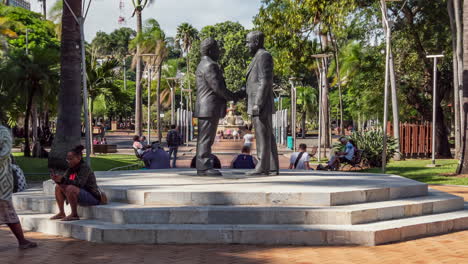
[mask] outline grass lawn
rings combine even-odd
[[[29,158],[25,158],[22,153],[13,153],[15,159],[18,164],[26,174],[27,180],[35,182],[39,181],[43,181],[49,179],[47,163],[47,159]],[[106,154],[98,154],[91,158],[91,166],[94,171],[106,171],[118,167],[135,164],[138,161],[134,155]]]
[[[389,163],[387,169],[386,173],[398,175],[402,176],[422,182],[433,184],[467,185],[468,185],[468,178],[461,178],[450,176],[451,177],[440,175],[443,174],[450,173],[454,173],[457,167],[458,160],[450,159],[440,160],[436,160],[436,164],[442,165],[440,167],[432,168],[428,168],[424,166],[431,163],[431,160],[425,160],[409,159],[402,161],[393,161]],[[382,169],[378,168],[374,168],[365,171],[365,172],[380,173]]]

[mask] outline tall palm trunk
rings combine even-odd
[[[35,89],[33,87],[29,92],[29,98],[28,96],[27,106],[25,114],[24,127],[24,137],[25,141],[24,154],[25,157],[31,157],[30,138],[29,128],[30,118],[32,110],[32,106],[33,102]]]
[[[460,88],[459,69],[459,60],[457,52],[457,42],[458,44],[457,31],[458,33],[457,26],[455,20],[456,19],[454,11],[454,0],[448,0],[447,5],[448,12],[450,19],[450,24],[452,35],[452,42],[453,54],[453,84],[454,102],[453,107],[455,116],[454,120],[455,126],[455,158],[460,158],[461,134],[461,129],[460,131],[461,123],[460,95],[459,92]]]
[[[44,20],[48,19],[47,18],[47,12],[46,1],[48,0],[42,0],[43,16]]]
[[[142,135],[142,89],[141,80],[142,74],[141,65],[142,63],[140,55],[139,57],[140,51],[140,44],[137,44],[137,49],[136,70],[136,82],[135,115],[135,134]],[[137,19],[137,33],[138,35],[142,34],[142,13],[140,8],[137,8],[135,12]]]
[[[468,127],[467,123],[468,107],[468,46],[466,42],[468,39],[468,1],[464,1],[463,8],[463,23],[464,27],[463,32],[463,85],[463,103],[462,107],[463,111],[463,117],[462,136],[462,147],[461,160],[458,167],[457,172],[459,174],[468,174],[468,133],[467,129]]]
[[[58,116],[55,137],[49,157],[48,166],[53,169],[64,170],[67,168],[66,155],[69,150],[80,143],[81,137],[81,111],[82,107],[81,86],[81,58],[80,49],[77,48],[77,43],[80,43],[80,29],[72,14],[65,4],[63,8],[62,25],[61,48],[61,58],[60,81]],[[69,1],[70,6],[76,15],[80,17],[81,13],[82,0]]]

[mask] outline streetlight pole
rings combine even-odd
[[[25,36],[26,40],[26,55],[29,55],[29,47],[28,49],[29,43],[29,33],[30,29],[28,28],[26,28],[26,32]]]
[[[434,61],[433,74],[433,111],[432,138],[432,161],[430,165],[427,166],[430,167],[437,167],[435,160],[436,137],[436,120],[437,90],[437,64],[438,58],[442,58],[445,56],[443,55],[429,55],[425,57],[435,60]]]
[[[148,143],[151,144],[151,86],[152,78],[151,73],[152,67],[150,66],[148,66],[148,73],[147,77],[148,83],[148,91],[147,95],[148,99],[147,106],[147,110],[148,114],[147,119],[148,141]]]
[[[292,149],[295,153],[296,149],[296,142],[297,138],[296,129],[297,109],[297,96],[296,83],[299,79],[294,77],[290,77],[289,80],[291,87],[291,128],[293,140],[293,144]]]

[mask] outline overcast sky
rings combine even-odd
[[[146,8],[143,12],[143,19],[154,18],[159,22],[161,26],[168,36],[174,36],[178,25],[184,22],[190,23],[199,30],[204,26],[226,21],[238,21],[248,29],[252,28],[252,19],[257,13],[259,9],[261,0],[155,0],[155,4]],[[85,26],[86,40],[90,42],[98,31],[110,32],[122,26],[135,28],[135,18],[131,18],[133,8],[130,0],[124,0],[125,7],[121,13],[119,6],[120,0],[92,0],[91,8]],[[30,0],[33,11],[41,12],[41,4],[36,0]],[[128,22],[124,25],[119,25],[118,18],[121,14]],[[48,7],[50,7],[58,0],[47,0]]]

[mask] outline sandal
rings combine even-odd
[[[20,250],[21,249],[23,250],[25,249],[36,248],[38,246],[37,243],[28,241],[26,244],[23,244],[18,246]]]
[[[50,218],[50,220],[60,220],[66,217],[67,216],[60,214],[58,214]]]
[[[63,221],[77,221],[81,219],[77,216],[67,216],[64,218],[60,220]]]

